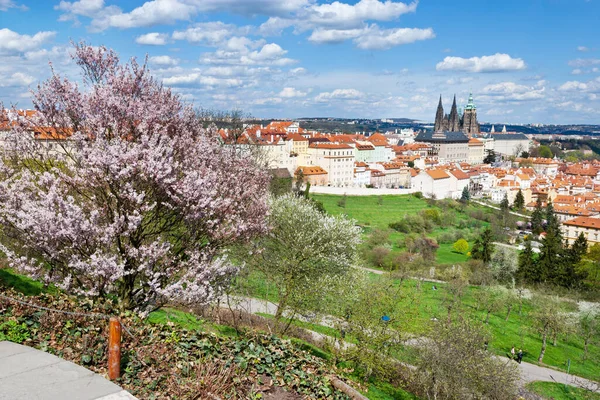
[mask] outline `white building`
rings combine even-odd
[[[412,186],[415,191],[422,192],[427,197],[440,199],[452,196],[451,195],[451,181],[450,176],[446,171],[439,169],[430,169],[426,170],[421,170],[418,175],[412,178]]]
[[[354,181],[354,149],[350,146],[346,144],[338,144],[326,142],[314,143],[309,145],[307,158],[310,165],[319,166],[328,172],[329,185],[339,187],[345,187],[352,186]]]
[[[519,133],[515,133],[511,134],[502,133],[500,134],[491,134],[491,136],[494,140],[494,152],[507,156],[512,156],[519,157],[523,151],[528,151],[531,146],[531,141],[523,134]]]

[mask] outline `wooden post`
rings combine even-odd
[[[112,380],[119,378],[120,374],[121,350],[121,325],[119,319],[111,316],[109,324],[109,338],[108,361],[108,371],[109,379]]]

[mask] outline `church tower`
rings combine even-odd
[[[477,113],[473,98],[472,93],[470,93],[468,103],[465,107],[462,120],[462,131],[470,137],[474,134],[480,133],[480,125],[477,120]]]
[[[444,129],[444,112],[442,102],[442,98],[440,94],[440,97],[439,102],[436,114],[434,128],[434,132],[442,132]]]
[[[452,132],[456,132],[461,131],[459,127],[460,123],[457,108],[456,100],[456,96],[454,96],[454,98],[449,118],[449,128],[448,130]]]

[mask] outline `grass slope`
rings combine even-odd
[[[524,350],[524,361],[535,364],[541,348],[541,340],[535,329],[529,316],[533,309],[529,301],[524,300],[520,315],[518,311],[519,307],[515,305],[507,322],[505,308],[491,314],[488,326],[491,338],[488,349],[501,356],[505,356],[513,345]],[[405,280],[403,283],[405,299],[400,300],[406,307],[406,319],[404,326],[407,332],[419,335],[427,333],[434,317],[439,319],[448,318],[444,300],[448,297],[447,284],[423,282],[420,290],[417,290],[417,280]],[[590,345],[587,362],[582,362],[583,342],[574,333],[567,336],[560,336],[555,347],[550,339],[542,362],[547,366],[566,371],[567,361],[571,360],[570,373],[596,381],[600,375],[600,364],[593,362],[600,359],[600,345]],[[476,286],[468,286],[463,298],[460,313],[481,321],[485,320],[486,312],[482,309],[477,310],[477,300],[476,295],[480,288]],[[254,274],[246,288],[245,295],[265,299],[260,295],[267,292],[265,280]],[[299,326],[331,336],[339,336],[339,333],[333,333],[332,328],[320,327],[314,324],[309,324],[298,322]],[[563,302],[564,311],[575,311],[574,303]],[[277,302],[276,296],[271,288],[269,292],[270,301]],[[372,279],[381,279],[381,275],[369,274]],[[434,284],[438,290],[431,290]]]
[[[452,209],[444,211],[438,207],[430,205],[425,199],[420,199],[411,195],[360,196],[346,196],[346,207],[340,207],[338,203],[342,196],[338,195],[311,194],[312,198],[322,202],[325,209],[330,215],[345,215],[349,218],[356,220],[357,224],[361,226],[365,235],[374,229],[387,229],[390,223],[396,222],[402,219],[407,215],[415,214],[430,207],[446,213],[452,213],[457,223],[461,220],[465,221],[469,220],[468,215]],[[463,262],[467,261],[467,255],[454,252],[450,243],[440,244],[437,254],[437,263],[442,264],[450,264]],[[404,252],[403,243],[405,234],[393,230],[390,236],[394,252]],[[450,228],[437,228],[427,235],[436,239]],[[487,214],[491,212],[489,208],[472,204],[467,209],[480,209]]]
[[[590,391],[570,386],[566,386],[562,384],[549,382],[532,382],[526,386],[529,390],[539,395],[548,400],[600,400],[600,393],[594,393]]]

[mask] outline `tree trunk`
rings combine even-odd
[[[556,346],[557,344],[557,332],[555,331],[553,335],[553,346]]]
[[[488,324],[489,323],[489,319],[491,311],[489,308],[486,315],[485,324]]]
[[[587,358],[588,351],[589,337],[585,337],[584,342],[584,353],[582,359],[584,363]]]
[[[540,354],[538,358],[538,363],[541,363],[543,359],[546,348],[547,333],[547,329],[545,327],[542,336],[542,346]]]
[[[512,305],[507,306],[508,310],[507,309],[507,314],[505,320],[506,321],[508,321],[509,318],[512,310]]]

